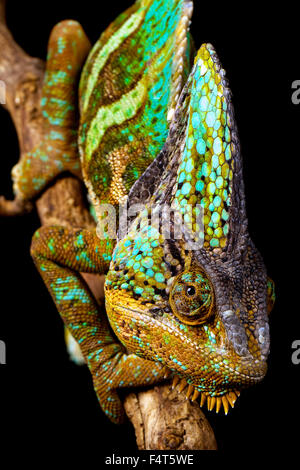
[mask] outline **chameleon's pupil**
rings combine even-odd
[[[194,296],[196,291],[194,286],[188,286],[186,290],[187,295],[190,296]]]

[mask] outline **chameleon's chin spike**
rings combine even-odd
[[[237,390],[233,392],[229,392],[222,396],[213,397],[207,394],[207,392],[201,392],[201,399],[199,405],[202,408],[205,403],[207,404],[207,409],[212,412],[215,408],[218,414],[223,404],[225,415],[227,415],[229,410],[230,406],[233,408],[237,399],[240,394]],[[196,388],[192,397],[192,401],[195,401],[200,394]]]
[[[172,389],[174,389],[180,381],[180,380],[179,376],[175,375],[173,379],[172,385]]]
[[[179,384],[178,388],[179,392],[182,392],[187,386],[188,385],[185,379],[182,379]]]
[[[200,393],[195,387],[193,395],[191,400],[194,402],[198,397],[199,397]]]
[[[221,397],[217,397],[216,400],[216,413],[219,413],[222,403],[222,401]]]
[[[200,407],[204,407],[202,406],[205,404],[207,396],[206,395],[203,391],[201,395]]]
[[[163,370],[164,378],[164,379],[168,379],[172,373],[172,371],[168,368],[165,366]]]
[[[222,396],[222,402],[225,414],[226,415],[228,414],[229,408],[229,404],[227,399],[226,396]]]
[[[235,393],[233,392],[229,392],[226,396],[227,399],[232,408],[234,408],[235,403],[237,399],[237,397]]]
[[[210,411],[214,410],[216,403],[216,397],[211,397],[210,410]]]
[[[209,396],[207,396],[207,402],[206,400],[207,408],[210,412],[212,408],[211,407],[211,397]]]
[[[186,393],[186,397],[188,400],[193,393],[194,393],[195,389],[193,385],[188,385],[188,388]],[[193,402],[193,399],[192,400]]]

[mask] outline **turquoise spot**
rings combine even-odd
[[[220,215],[216,212],[214,212],[211,217],[212,222],[214,223],[218,223],[220,219]]]
[[[194,168],[194,163],[192,159],[189,159],[186,164],[185,170],[187,173],[191,172]]]
[[[215,207],[219,207],[220,206],[222,201],[220,197],[221,196],[216,196],[214,199],[213,203]]]
[[[222,187],[223,183],[223,179],[220,175],[218,178],[217,176],[216,183],[215,182],[216,186],[218,189]]]
[[[139,295],[143,293],[144,289],[140,287],[135,287],[134,290],[135,293]]]
[[[210,179],[211,181],[215,181],[216,179],[216,174],[213,170],[210,175]]]
[[[228,142],[229,144],[230,140],[230,132],[228,126],[226,126],[225,131],[225,138],[226,142]]]
[[[188,195],[190,192],[192,187],[190,183],[189,184],[188,182],[184,184],[181,189],[181,193],[184,195]]]
[[[222,142],[220,138],[221,137],[217,137],[214,142],[213,147],[213,149],[216,155],[220,155],[222,151]]]
[[[183,170],[180,174],[178,181],[178,183],[183,183],[186,179],[186,175],[184,171]]]
[[[208,171],[209,171],[207,162],[204,162],[202,168],[202,172],[205,177],[208,177],[209,173]]]
[[[152,267],[154,263],[152,259],[148,257],[147,257],[143,260],[142,261],[142,265],[146,268],[152,268]]]
[[[196,191],[202,192],[201,191],[203,190],[204,186],[204,182],[200,180],[198,180],[195,186]]]
[[[197,151],[200,155],[204,155],[205,153],[206,148],[206,144],[204,140],[200,138],[201,139],[198,139],[196,146]]]
[[[219,245],[219,240],[215,238],[212,238],[210,241],[210,242],[211,247],[218,247]]]
[[[228,212],[224,209],[223,208],[222,215],[222,219],[226,221],[228,220],[229,216]],[[223,229],[224,231],[224,228]]]
[[[196,112],[194,112],[192,118],[192,125],[194,129],[198,128],[200,125],[200,117],[198,113]]]
[[[155,280],[160,283],[166,282],[165,281],[165,279],[162,273],[156,273],[155,276]]]
[[[231,152],[230,145],[227,145],[225,152],[225,157],[227,161],[231,159]]]
[[[211,112],[208,112],[206,118],[206,122],[208,127],[213,127],[216,119],[215,113],[213,111],[209,111]]]
[[[200,111],[201,110],[203,112],[207,111],[209,104],[209,102],[206,96],[202,96],[199,102]]]
[[[229,226],[228,223],[224,225],[223,230],[224,235],[227,236],[229,230]]]
[[[221,125],[221,123],[218,119],[215,123],[214,128],[217,132],[220,127]]]
[[[211,72],[212,71],[208,70],[205,76],[205,83],[208,83],[210,79],[211,76]]]
[[[204,82],[204,77],[199,78],[200,73],[199,68],[198,68],[195,75],[195,79],[197,83],[196,86],[196,90],[199,92],[201,92]],[[198,79],[197,77],[198,74]]]

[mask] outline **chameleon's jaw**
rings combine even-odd
[[[170,318],[154,318],[133,299],[121,301],[120,294],[118,300],[112,291],[107,291],[106,300],[107,311],[114,331],[127,349],[141,357],[159,362],[166,366],[166,377],[172,373],[174,380],[174,386],[178,384],[180,392],[186,389],[186,396],[194,401],[200,396],[200,407],[206,403],[209,410],[216,408],[217,413],[223,407],[226,415],[230,406],[233,407],[236,400],[239,395],[239,390],[261,381],[266,372],[266,362],[262,360],[255,360],[251,358],[242,358],[235,355],[225,338],[217,348],[213,345],[207,345],[199,334],[199,329],[191,327],[184,338],[185,331],[178,328],[178,323],[171,323]],[[180,367],[183,363],[187,365],[184,370]],[[211,364],[209,370],[207,364]]]

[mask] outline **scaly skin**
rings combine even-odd
[[[25,201],[32,199],[61,171],[69,170],[77,174],[81,170],[98,223],[98,232],[58,227],[42,227],[33,237],[31,254],[68,329],[78,343],[93,377],[94,385],[101,407],[112,421],[121,422],[124,414],[117,388],[153,384],[162,380],[167,371],[181,381],[180,390],[187,386],[187,396],[196,399],[202,392],[201,405],[207,399],[209,409],[232,406],[241,388],[260,381],[265,374],[269,349],[268,314],[274,301],[273,283],[267,277],[263,262],[248,234],[239,143],[229,89],[214,49],[208,43],[200,48],[190,74],[191,40],[187,32],[193,4],[186,0],[139,0],[105,31],[92,49],[81,74],[80,85],[79,165],[76,141],[76,92],[79,73],[90,45],[76,22],[63,22],[56,27],[51,35],[42,103],[45,122],[45,136],[39,147],[23,157],[13,174],[16,198]],[[106,231],[98,238],[104,223],[101,205],[109,203],[115,206],[126,201],[129,207],[140,202],[148,212],[160,206],[173,207],[175,215],[170,217],[171,229],[167,236],[168,214],[164,210],[158,224],[149,225],[144,213],[131,217],[128,230],[120,228],[117,246]],[[108,319],[98,306],[79,272],[106,273],[105,296]],[[177,223],[184,214],[185,225]],[[203,209],[203,222],[197,217]]]

